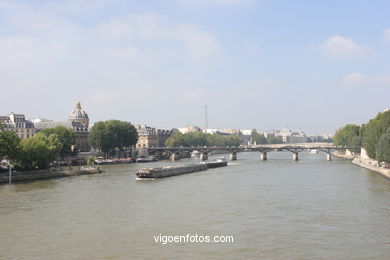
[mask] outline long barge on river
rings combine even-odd
[[[154,168],[144,168],[136,170],[135,174],[136,174],[138,178],[144,178],[148,179],[161,178],[184,174],[189,173],[207,170],[207,164],[203,163],[199,164],[182,165],[178,166],[169,166]]]
[[[148,179],[161,178],[173,176],[206,170],[210,168],[214,168],[227,166],[227,162],[225,158],[221,157],[213,161],[198,163],[200,164],[194,164],[175,166],[169,166],[154,168],[143,168],[136,170],[135,174],[138,178],[143,179]]]

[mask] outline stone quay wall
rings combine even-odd
[[[358,158],[356,158],[351,162],[359,166],[379,173],[386,178],[390,180],[390,169],[385,168],[378,166],[380,165],[378,161],[370,159]]]
[[[34,180],[54,178],[65,177],[79,175],[92,174],[97,173],[101,173],[104,171],[99,167],[87,167],[84,166],[80,167],[69,167],[53,168],[45,170],[18,171],[12,171],[12,182],[29,181]],[[0,175],[0,183],[9,183],[9,177],[8,172],[2,172]]]

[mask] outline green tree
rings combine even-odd
[[[136,144],[138,139],[138,134],[136,128],[130,123],[122,121],[116,120],[111,120],[107,121],[101,121],[94,124],[89,135],[89,139],[88,140],[90,145],[101,150],[102,152],[110,153],[114,152],[116,148],[122,150]]]
[[[94,166],[95,164],[95,159],[92,157],[88,157],[87,160],[87,165],[90,166]]]
[[[167,139],[165,143],[165,146],[170,147],[178,147],[182,145],[183,145],[184,141],[184,135],[182,133],[178,132],[173,134],[168,138]]]
[[[241,143],[241,138],[237,135],[230,135],[226,137],[225,138],[226,141],[225,146],[227,146],[236,147],[240,145]]]
[[[372,158],[377,158],[376,154],[377,148],[377,146],[381,137],[390,126],[390,111],[385,111],[387,112],[380,113],[373,119],[372,119],[364,126],[363,133],[363,146],[366,150],[369,157]]]
[[[376,147],[376,159],[379,161],[383,161],[390,162],[390,126],[381,136]]]
[[[347,124],[347,125],[337,130],[334,136],[333,140],[333,144],[339,146],[357,147],[361,147],[362,138],[361,133],[362,135],[362,127],[352,124]]]
[[[62,145],[62,148],[60,152],[60,156],[63,158],[67,156],[74,155],[75,155],[75,153],[72,149],[72,148],[75,144],[76,133],[74,131],[63,126],[58,126],[58,127],[46,129],[40,132],[48,136],[52,134],[56,134],[58,138]]]
[[[267,142],[267,140],[263,134],[259,134],[256,129],[253,129],[251,132],[251,137],[252,143],[261,144],[266,144]]]
[[[52,134],[48,136],[42,133],[39,133],[29,138],[22,139],[20,143],[20,155],[18,159],[18,165],[25,169],[31,169],[38,168],[43,169],[47,168],[52,161],[58,156],[62,148],[62,145],[57,135],[56,134]]]
[[[228,135],[224,136],[219,134],[208,134],[200,132],[185,133],[187,134],[178,133],[172,134],[166,141],[165,145],[168,147],[181,147],[179,146],[188,147],[193,147],[214,146],[218,147],[233,146],[239,146],[241,142],[240,136],[236,135]]]
[[[6,131],[2,128],[0,128],[0,161],[3,157],[8,159],[13,160],[17,159],[19,154],[20,148],[19,143],[20,145],[20,139],[14,131]]]
[[[282,144],[283,142],[283,140],[281,136],[269,136],[267,139],[267,143],[270,144]]]

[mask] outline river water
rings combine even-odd
[[[106,173],[0,186],[0,259],[390,259],[390,181],[373,172],[358,167],[345,160],[337,159],[327,162],[324,154],[300,153],[300,161],[294,163],[289,152],[268,153],[268,161],[258,161],[259,153],[240,153],[237,160],[227,167],[151,181],[137,181],[134,174],[135,168],[173,164],[167,161],[145,164],[105,166]],[[233,236],[233,243],[156,243],[154,236],[164,235]],[[192,159],[185,159],[174,164],[192,163]]]

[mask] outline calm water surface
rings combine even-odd
[[[300,162],[291,161],[291,153],[269,153],[267,161],[258,161],[259,153],[238,153],[238,160],[227,167],[151,181],[136,181],[134,170],[147,164],[106,166],[106,173],[86,176],[81,176],[27,183],[0,186],[0,259],[390,259],[390,181],[373,172],[358,167],[345,160],[325,161],[325,154],[300,153]],[[163,245],[154,242],[154,235],[234,235],[234,244],[200,244],[188,243]],[[146,166],[158,166],[172,164],[168,162],[155,162]],[[189,159],[175,164],[190,163]]]

